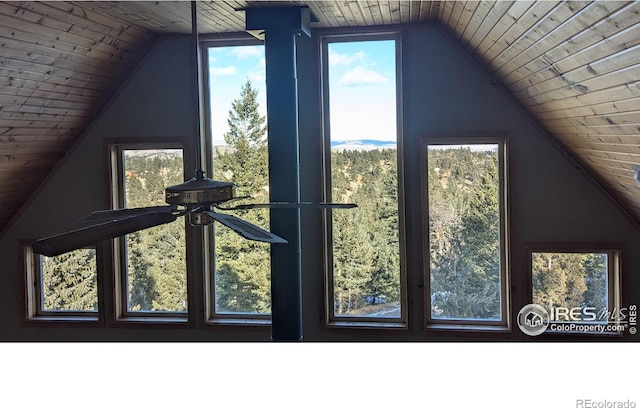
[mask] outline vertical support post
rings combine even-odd
[[[300,202],[298,111],[296,56],[296,37],[303,33],[309,34],[310,13],[308,9],[299,7],[246,9],[246,29],[264,36],[266,68],[267,113],[270,190],[270,202]],[[303,336],[302,323],[301,260],[300,209],[271,209],[270,228],[275,234],[287,239],[288,244],[273,245],[271,249],[271,289],[272,341],[301,341]]]
[[[297,94],[297,81],[295,55],[295,35],[291,33],[270,31],[265,34],[265,48],[267,87],[267,117],[269,140],[270,201],[299,202],[299,148]],[[288,240],[288,245],[273,245],[271,253],[272,339],[290,341],[301,340],[303,336],[302,329],[300,213],[300,209],[272,209],[270,220],[272,231]]]

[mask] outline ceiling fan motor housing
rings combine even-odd
[[[230,182],[215,181],[208,178],[194,178],[186,182],[175,186],[169,187],[165,189],[165,200],[168,204],[185,206],[197,204],[198,205],[209,204],[227,201],[236,197],[235,185]]]

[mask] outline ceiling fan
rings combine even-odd
[[[96,211],[80,219],[76,224],[77,228],[61,234],[40,239],[32,242],[32,249],[36,253],[51,257],[96,244],[102,241],[114,238],[145,229],[175,221],[179,216],[187,216],[191,225],[197,226],[208,225],[216,221],[231,229],[246,239],[274,244],[287,243],[285,239],[233,215],[215,212],[214,209],[225,211],[258,208],[326,208],[330,209],[353,208],[354,204],[296,202],[257,203],[228,206],[231,202],[249,197],[237,197],[234,183],[230,182],[217,181],[204,177],[204,172],[198,169],[194,178],[184,183],[166,188],[165,195],[166,206],[160,206]],[[195,89],[199,89],[198,54],[198,36],[196,12],[196,2],[192,1],[191,6],[193,58],[196,71],[194,77]],[[197,108],[195,112],[200,112],[198,91],[194,95]]]
[[[208,225],[217,221],[234,231],[246,239],[274,244],[287,243],[285,239],[233,215],[215,212],[214,209],[224,211],[260,208],[290,208],[341,209],[354,208],[357,204],[299,202],[295,203],[254,203],[235,205],[229,205],[234,201],[247,198],[247,196],[237,197],[234,183],[213,180],[205,177],[203,171],[197,169],[195,177],[184,183],[165,188],[165,196],[166,206],[158,206],[96,211],[78,220],[76,229],[57,235],[40,239],[32,243],[33,252],[50,257],[92,245],[102,241],[114,238],[148,228],[172,222],[181,216],[186,215],[191,225],[197,226]]]

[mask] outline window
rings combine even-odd
[[[72,321],[99,321],[98,310],[99,301],[98,290],[98,274],[95,248],[89,248],[72,251],[55,257],[48,257],[34,253],[29,245],[23,245],[24,253],[27,288],[27,320]]]
[[[336,202],[355,202],[359,207],[353,210],[329,212],[326,232],[327,248],[326,275],[327,323],[332,324],[406,324],[404,277],[402,203],[400,160],[401,152],[398,128],[398,39],[393,34],[357,37],[325,37],[322,44],[324,67],[325,134],[326,200]]]
[[[426,239],[425,262],[426,269],[425,288],[426,321],[428,327],[446,326],[476,328],[483,326],[508,327],[507,265],[506,192],[506,152],[504,139],[475,139],[425,140],[423,147],[423,159],[426,163],[423,179],[424,197],[423,203],[424,235]]]
[[[621,249],[600,245],[564,245],[560,244],[548,245],[530,245],[525,245],[524,255],[527,262],[527,270],[530,274],[531,289],[530,294],[531,303],[540,305],[547,311],[550,325],[547,329],[548,332],[615,333],[622,332],[618,326],[626,319],[626,311],[621,309],[620,292],[620,279]],[[551,326],[554,322],[559,325]]]
[[[265,62],[264,47],[261,42],[239,40],[205,43],[206,68],[208,88],[209,139],[213,179],[235,183],[237,196],[249,196],[251,202],[269,202],[268,148],[267,143]],[[207,312],[208,320],[217,322],[268,323],[270,318],[271,292],[271,264],[270,245],[247,240],[224,226],[214,224],[209,227],[208,246],[208,275]],[[269,231],[269,210],[265,209],[236,210],[233,214]],[[250,200],[237,200],[238,205]]]
[[[182,217],[174,222],[135,232],[116,240],[116,314],[118,319],[155,318],[175,318],[185,320],[188,309],[185,232],[185,222]],[[165,201],[164,188],[184,182],[183,152],[178,144],[116,144],[111,147],[112,181],[113,187],[112,208],[129,208],[167,205]]]

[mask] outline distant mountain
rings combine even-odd
[[[356,140],[331,141],[331,150],[362,150],[387,149],[396,149],[398,144],[394,141],[384,141],[369,139],[360,139]],[[214,145],[214,152],[224,153],[233,151],[232,147],[224,145]]]
[[[160,156],[164,157],[177,156],[183,156],[183,149],[141,149],[139,150],[126,150],[126,155],[129,157],[141,157]]]
[[[369,139],[361,139],[357,140],[331,141],[331,150],[362,150],[385,149],[394,149],[398,146],[395,141],[384,141]]]

